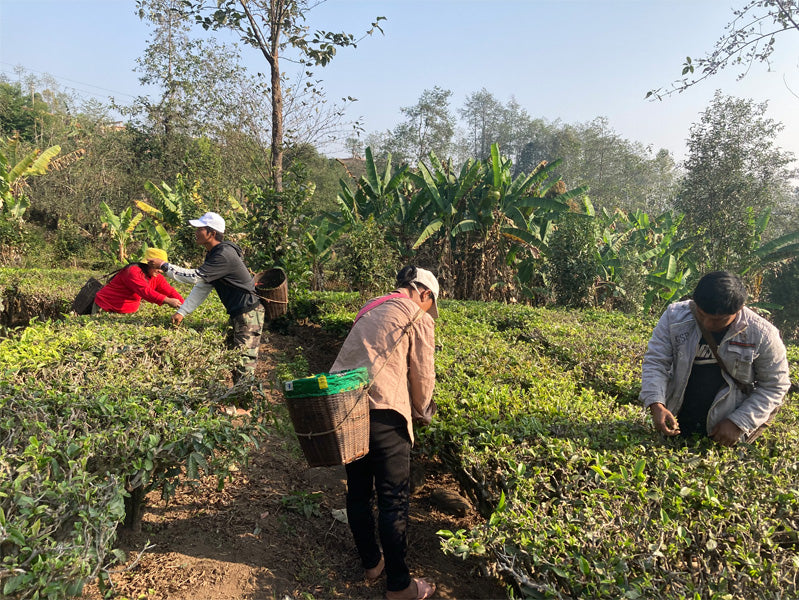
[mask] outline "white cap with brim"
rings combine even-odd
[[[431,291],[433,295],[433,304],[428,313],[434,318],[438,318],[437,299],[439,295],[439,284],[435,276],[428,270],[421,268],[417,268],[416,276],[413,281],[414,283],[418,283],[423,285]]]
[[[212,212],[208,212],[197,219],[189,220],[189,224],[195,227],[209,227],[220,233],[224,233],[225,229],[225,221],[219,214]]]

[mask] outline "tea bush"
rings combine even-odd
[[[0,596],[17,598],[60,597],[79,594],[84,582],[104,572],[118,557],[112,550],[118,524],[136,528],[140,521],[143,496],[153,489],[170,498],[178,485],[187,484],[204,474],[215,475],[222,486],[231,466],[242,462],[265,430],[262,419],[266,407],[256,387],[242,388],[239,395],[249,395],[254,417],[235,423],[216,409],[225,394],[236,355],[224,349],[222,332],[227,318],[216,296],[211,297],[177,329],[169,324],[170,309],[145,303],[133,316],[102,313],[93,317],[68,316],[58,321],[35,321],[0,342],[0,549]],[[23,274],[5,271],[0,275],[25,297],[49,298],[48,290],[69,290],[63,295],[71,300],[84,278],[57,277],[53,273]]]

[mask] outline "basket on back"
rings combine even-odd
[[[277,267],[255,274],[254,281],[256,294],[260,297],[262,303],[265,308],[265,316],[269,319],[274,319],[286,314],[288,305],[287,277],[285,271]]]
[[[369,400],[367,395],[368,371],[364,367],[337,373],[326,373],[291,381],[285,383],[284,395],[292,422],[302,450],[309,465],[315,467],[347,464],[366,455],[369,449]]]

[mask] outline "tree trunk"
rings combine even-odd
[[[275,192],[282,192],[283,150],[282,142],[283,140],[283,101],[278,56],[277,54],[278,50],[276,46],[273,51],[273,62],[271,66],[272,112],[271,165],[273,173]]]
[[[136,533],[141,532],[141,527],[145,494],[143,485],[140,485],[128,491],[129,495],[124,498],[125,506],[125,511],[124,528]]]
[[[271,100],[272,118],[271,147],[271,166],[275,192],[282,192],[283,152],[283,102],[279,58],[280,40],[282,33],[282,23],[285,11],[288,9],[286,0],[269,0],[268,5],[268,14],[269,34],[268,39],[264,37],[258,24],[247,4],[246,0],[240,0],[242,8],[250,23],[252,31],[262,52],[270,67]]]

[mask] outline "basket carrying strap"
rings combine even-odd
[[[298,437],[311,438],[330,434],[336,432],[341,427],[358,404],[369,391],[380,373],[387,364],[403,337],[409,332],[411,328],[424,312],[422,308],[420,307],[407,325],[389,353],[386,359],[374,376],[368,385],[364,387],[358,399],[349,410],[340,423],[329,430],[321,432],[315,432],[303,433],[295,432]]]
[[[263,302],[279,304],[288,304],[288,301],[277,300],[263,297],[259,295],[260,300]]]
[[[366,313],[370,310],[378,306],[384,302],[391,299],[396,298],[403,297],[407,297],[406,295],[399,292],[395,292],[382,297],[376,299],[371,302],[365,306],[359,311],[354,320],[353,325]]]
[[[124,266],[105,274],[99,277],[102,280],[106,280],[106,284],[117,274],[124,269],[131,265],[136,263],[130,263]]]

